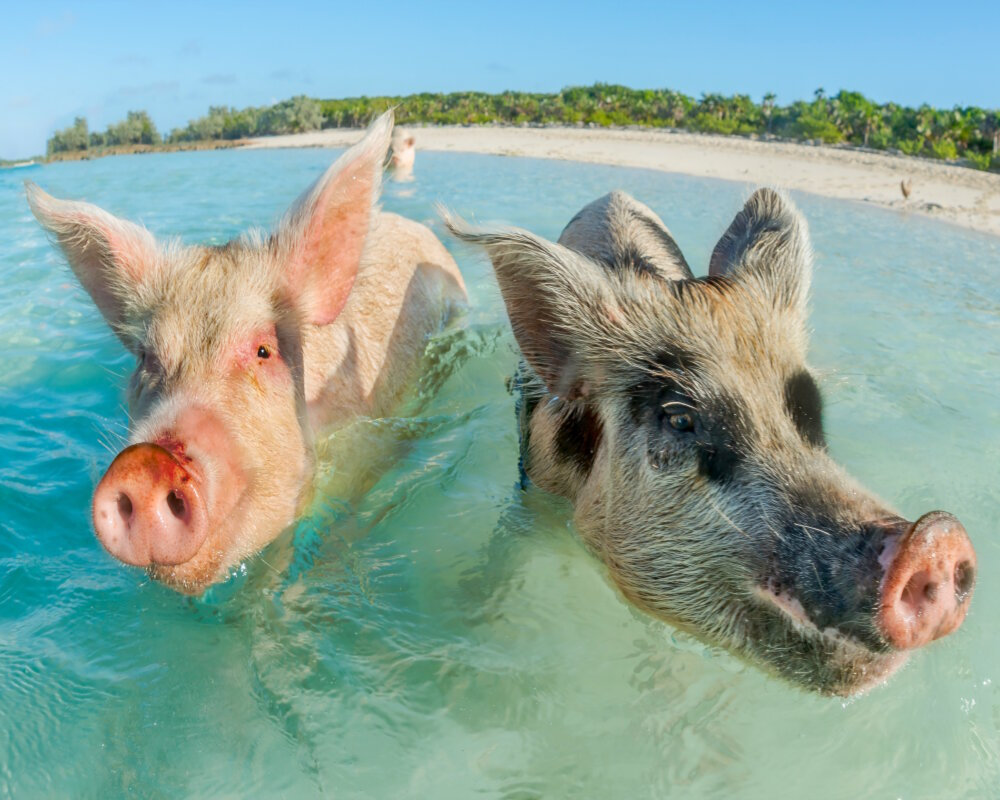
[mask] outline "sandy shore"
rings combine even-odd
[[[1000,175],[932,161],[845,148],[761,141],[658,130],[623,130],[556,128],[480,127],[440,127],[413,128],[419,149],[559,159],[637,167],[804,191],[822,196],[866,202],[911,213],[923,214],[994,235],[1000,235]],[[360,130],[327,130],[318,132],[247,140],[246,147],[341,147],[357,141]],[[909,179],[912,188],[909,198],[904,200],[899,183]]]

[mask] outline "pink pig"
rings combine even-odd
[[[103,546],[120,561],[142,567],[174,589],[194,595],[227,575],[229,569],[273,540],[300,512],[313,479],[313,433],[361,415],[388,415],[415,376],[427,339],[466,298],[463,280],[452,258],[429,228],[376,208],[393,122],[388,112],[295,203],[272,234],[249,233],[224,245],[188,247],[158,242],[148,231],[89,204],[55,199],[30,183],[26,188],[33,213],[61,246],[73,270],[117,336],[139,361],[129,383],[130,444],[116,457],[93,493],[93,525]]]
[[[395,172],[397,179],[401,177],[409,177],[412,173],[415,161],[415,137],[402,129],[397,128],[394,132],[391,145],[391,156],[390,165]]]

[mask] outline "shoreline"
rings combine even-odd
[[[799,191],[836,199],[851,200],[903,212],[918,214],[1000,237],[1000,174],[914,157],[861,149],[694,133],[665,129],[629,129],[487,126],[408,126],[416,138],[419,172],[419,151],[458,152],[564,160],[641,168]],[[361,129],[327,129],[320,131],[241,140],[237,148],[346,147],[360,139]],[[899,184],[905,180],[911,181],[911,195],[905,200]]]
[[[46,164],[77,161],[93,160],[112,156],[157,153],[169,153],[208,150],[236,149],[253,140],[247,139],[239,140],[211,140],[195,142],[162,143],[153,145],[147,144],[115,145],[85,150],[65,151],[31,159],[37,164]]]
[[[547,126],[425,126],[407,126],[415,134],[417,151],[455,152],[574,161],[647,169],[743,183],[752,187],[766,185],[831,198],[860,202],[905,213],[917,214],[990,235],[1000,236],[1000,174],[929,159],[860,148],[696,133],[666,128],[590,128]],[[333,148],[347,147],[361,138],[363,128],[333,128],[311,132],[244,139],[178,143],[170,145],[136,145],[60,154],[47,158],[44,163],[136,154],[204,150],[320,147]],[[910,198],[904,198],[899,184],[908,180],[911,184]]]

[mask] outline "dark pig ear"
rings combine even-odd
[[[491,259],[515,337],[525,358],[553,394],[570,400],[586,393],[588,384],[585,367],[586,358],[606,335],[607,321],[616,317],[614,295],[601,267],[573,250],[547,241],[521,229],[509,229],[493,231],[475,229],[441,209],[446,227],[458,239],[484,248]]]
[[[92,204],[54,198],[29,181],[25,186],[30,207],[37,219],[53,236],[63,251],[74,273],[114,331],[123,339],[124,308],[146,275],[156,268],[161,257],[161,252],[152,234],[139,225],[120,219]]]
[[[783,304],[804,312],[812,271],[812,250],[805,221],[793,205],[773,189],[763,188],[753,193],[717,244],[711,256],[709,274],[713,276],[730,276],[737,280],[757,277],[765,281]]]
[[[390,110],[375,120],[362,140],[347,151],[298,199],[281,224],[278,237],[287,251],[286,289],[294,305],[302,309],[307,320],[317,325],[325,325],[333,321],[343,308],[356,278],[381,186],[383,168],[393,126],[393,116]]]

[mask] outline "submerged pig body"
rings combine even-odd
[[[806,363],[806,304],[812,257],[804,221],[786,200],[765,189],[752,196],[713,252],[708,278],[695,279],[669,231],[652,211],[621,192],[605,196],[579,212],[555,245],[523,231],[474,231],[451,221],[453,232],[489,251],[524,360],[519,370],[522,458],[527,474],[539,487],[574,500],[576,527],[627,598],[645,610],[725,647],[804,687],[831,693],[856,692],[890,675],[911,649],[958,628],[968,607],[975,573],[975,554],[959,522],[944,512],[929,513],[913,524],[902,519],[834,464],[825,451],[820,390]]]
[[[310,484],[313,468],[312,432],[359,415],[386,415],[405,392],[428,339],[465,295],[461,277],[448,253],[428,228],[376,208],[382,169],[393,123],[388,115],[375,122],[364,140],[346,153],[298,201],[272,235],[250,234],[219,247],[185,247],[157,242],[147,231],[84,203],[59,201],[30,186],[29,199],[38,219],[53,233],[78,277],[123,343],[139,360],[129,384],[130,444],[115,460],[94,492],[94,526],[104,547],[122,561],[148,568],[155,577],[182,591],[198,593],[242,559],[263,547],[296,518]]]

